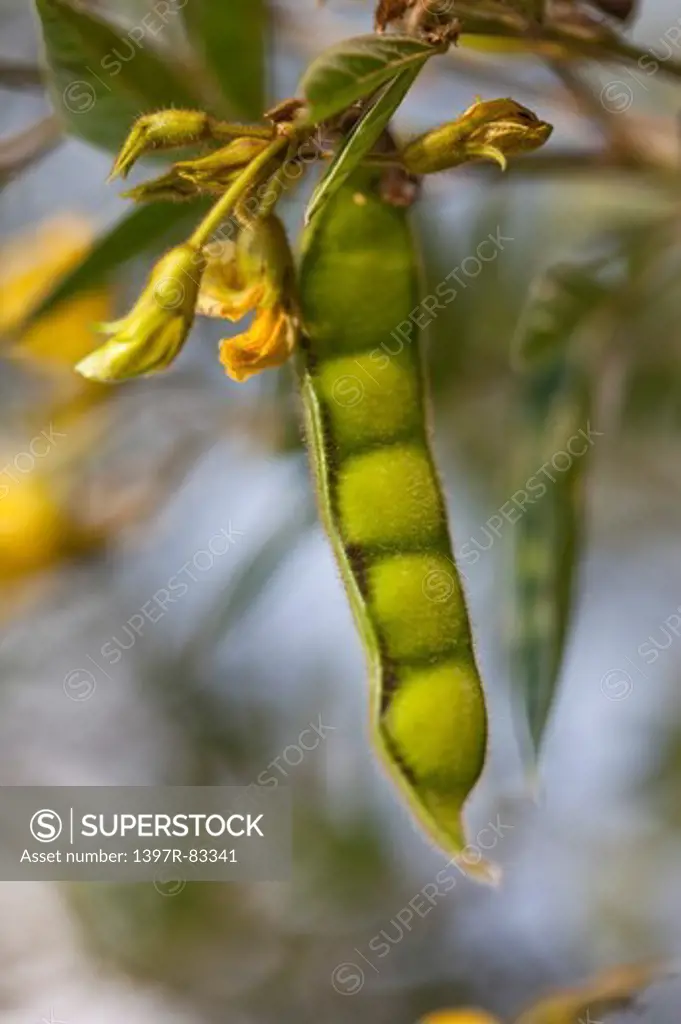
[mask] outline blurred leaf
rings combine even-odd
[[[172,204],[159,203],[136,208],[96,241],[82,261],[59,280],[30,317],[32,321],[51,312],[63,302],[78,293],[90,289],[106,280],[116,269],[129,260],[143,253],[159,250],[180,240],[207,207],[209,203],[196,203],[180,206]]]
[[[535,755],[539,750],[557,687],[570,619],[582,525],[582,481],[589,447],[587,398],[584,378],[574,368],[563,363],[535,374],[524,390],[526,402],[532,402],[536,413],[543,408],[543,416],[538,415],[533,427],[528,429],[514,480],[513,495],[521,495],[522,510],[510,503],[520,516],[514,529],[513,618],[511,641],[511,663],[516,693],[526,716]],[[568,455],[567,466],[561,456],[561,470],[552,465],[574,435],[579,437],[576,450],[585,450],[581,456]]]
[[[143,48],[128,35],[122,36],[111,26],[90,14],[61,0],[35,0],[42,29],[45,61],[49,70],[48,85],[53,104],[72,133],[96,145],[116,151],[125,139],[134,120],[144,113],[172,106],[193,108],[202,106],[202,102],[172,68],[151,50],[147,39]]]
[[[441,51],[434,47],[410,37],[366,35],[345,40],[326,50],[309,66],[299,85],[308,103],[307,121],[314,125],[344,111],[357,101],[371,94],[402,71],[414,66],[421,67],[428,58]]]
[[[423,65],[418,64],[405,70],[385,85],[338,150],[326,173],[316,188],[306,211],[306,224],[310,221],[314,215],[342,186],[354,170],[375,145],[416,78]]]
[[[600,1024],[603,1015],[631,1007],[640,991],[665,974],[665,968],[658,964],[643,964],[619,967],[605,972],[591,979],[582,986],[564,990],[539,1001],[517,1018],[515,1024],[590,1024]]]
[[[183,17],[190,40],[203,57],[220,86],[225,102],[227,115],[255,120],[261,117],[265,104],[265,43],[267,23],[267,6],[265,0],[188,0],[183,9]]]
[[[517,697],[526,717],[535,753],[539,750],[557,686],[570,620],[582,528],[582,485],[590,451],[597,437],[589,421],[589,384],[584,370],[565,350],[598,309],[605,291],[592,280],[593,264],[545,274],[535,289],[515,340],[517,351],[536,360],[539,352],[545,358],[529,368],[520,381],[521,440],[509,508],[515,524],[511,649],[511,663]]]
[[[548,357],[561,356],[561,351],[570,341],[577,327],[587,313],[608,296],[612,288],[596,275],[611,262],[612,257],[608,256],[588,263],[560,264],[554,266],[534,280],[526,306],[517,327],[512,343],[512,356],[518,364],[528,366]]]

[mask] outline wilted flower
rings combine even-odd
[[[220,257],[208,261],[197,304],[197,312],[203,315],[238,320],[255,309],[255,318],[250,328],[240,335],[222,340],[220,348],[220,358],[229,376],[238,381],[244,381],[260,371],[282,365],[291,354],[296,342],[298,327],[294,294],[294,270],[293,259],[283,226],[276,216],[271,215],[253,221],[243,228],[235,245],[229,244]]]
[[[544,144],[552,132],[552,126],[538,118],[533,112],[511,99],[507,98],[487,101],[478,101],[454,121],[438,127],[413,140],[405,146],[400,155],[402,161],[407,170],[415,174],[435,173],[475,159],[488,159],[496,161],[505,169],[507,157],[535,150]]]
[[[109,341],[81,361],[75,369],[85,377],[100,381],[113,382],[156,372],[168,366],[178,354],[192,325],[201,276],[205,261],[199,249],[187,243],[173,249],[158,261],[143,292],[132,310],[123,319],[100,326],[100,330],[112,336]]]

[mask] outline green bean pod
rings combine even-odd
[[[494,873],[475,848],[468,855],[461,810],[484,765],[487,729],[486,712],[463,591],[454,562],[443,496],[429,445],[418,330],[408,317],[419,301],[419,272],[406,212],[380,200],[375,175],[358,171],[315,217],[304,235],[300,279],[303,331],[299,361],[307,435],[323,517],[367,652],[371,681],[371,721],[379,751],[428,833],[472,874],[490,879]]]

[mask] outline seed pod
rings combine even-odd
[[[482,769],[486,745],[486,713],[461,583],[454,563],[443,496],[429,445],[418,330],[408,316],[418,303],[419,275],[405,210],[385,203],[379,196],[379,175],[357,172],[314,218],[305,236],[300,281],[303,328],[299,359],[308,436],[322,513],[365,645],[371,676],[371,715],[378,749],[424,826],[451,855],[460,857],[461,870],[489,879],[493,873],[476,849],[468,858],[461,810]]]

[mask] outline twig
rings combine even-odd
[[[604,135],[613,156],[620,158],[625,164],[628,160],[633,164],[640,164],[643,158],[643,154],[632,133],[629,129],[629,120],[607,110],[576,70],[560,59],[553,58],[546,61],[554,73],[561,81],[566,89],[570,93],[579,109],[599,126]]]
[[[56,116],[50,115],[26,130],[0,143],[0,184],[4,185],[16,175],[55,148],[61,141],[63,136],[61,124]]]
[[[41,90],[44,86],[42,73],[39,67],[27,64],[2,60],[0,64],[0,88],[20,90],[25,89]]]

